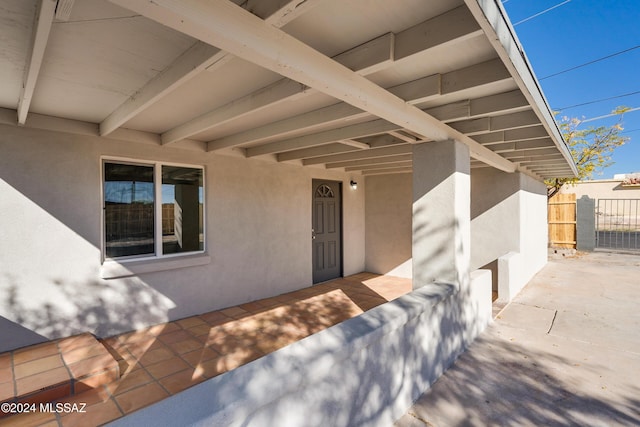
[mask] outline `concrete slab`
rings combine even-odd
[[[454,426],[567,426],[571,425],[612,426],[640,425],[640,335],[640,256],[615,254],[594,253],[552,260],[527,286],[501,314],[494,323],[414,405],[407,413],[395,423],[395,427]]]
[[[553,324],[556,313],[556,310],[517,303],[513,303],[507,305],[497,317],[504,325],[517,328],[521,328],[544,333],[549,331]]]

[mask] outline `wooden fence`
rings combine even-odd
[[[556,194],[549,200],[548,205],[549,241],[551,247],[556,248],[576,248],[576,194]]]

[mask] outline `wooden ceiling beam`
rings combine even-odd
[[[432,140],[456,140],[467,145],[470,155],[506,172],[515,172],[516,165],[478,143],[462,133],[450,127],[367,79],[354,72],[281,30],[276,28],[226,0],[211,0],[205,3],[197,0],[155,0],[151,2],[143,0],[111,0],[116,3],[164,25],[227,51],[243,59],[311,87],[398,126],[418,133]]]
[[[232,56],[218,48],[199,40],[159,74],[150,80],[141,88],[137,91],[100,123],[100,134],[104,136],[109,134],[168,94],[200,73],[207,69],[211,71],[227,62]],[[296,0],[263,0],[258,1],[253,0],[243,4],[246,8],[273,26],[280,28],[319,4],[322,0],[307,0],[303,2]],[[128,2],[124,2],[122,6],[126,8]]]
[[[18,101],[17,110],[17,121],[19,125],[24,125],[26,121],[45,52],[56,9],[56,0],[41,0],[35,15],[34,26],[29,55],[25,70],[23,82]]]

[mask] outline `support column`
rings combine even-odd
[[[470,250],[470,159],[468,147],[460,142],[449,141],[431,142],[413,145],[413,212],[412,229],[413,285],[415,289],[434,282],[446,282],[461,288],[468,286],[469,280]]]
[[[576,201],[576,240],[577,242],[576,249],[580,251],[594,251],[596,243],[595,212],[595,199],[591,199],[586,195],[584,195]]]

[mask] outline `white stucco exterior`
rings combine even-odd
[[[343,189],[343,274],[348,275],[364,271],[364,208],[365,182],[361,179],[357,191],[348,186],[352,174],[264,161],[251,161],[238,157],[211,155],[180,149],[170,149],[141,144],[130,144],[98,138],[4,126],[0,133],[0,145],[3,155],[0,159],[0,207],[4,223],[0,231],[0,270],[3,276],[0,286],[1,351],[44,340],[86,331],[105,336],[287,292],[312,285],[311,244],[311,179],[318,178],[341,181]],[[104,156],[149,161],[167,161],[204,166],[206,179],[206,254],[150,262],[136,261],[137,268],[149,273],[111,278],[104,271],[126,271],[127,262],[120,262],[120,270],[111,261],[102,266],[101,181],[101,160]]]
[[[471,268],[491,268],[494,272],[494,290],[498,291],[498,298],[508,301],[521,289],[546,262],[547,235],[546,230],[547,215],[546,200],[546,188],[544,184],[522,173],[510,174],[487,168],[472,171],[471,222],[472,238],[471,253]],[[502,263],[509,271],[499,272],[499,258],[509,255]]]
[[[546,206],[546,188],[544,184],[523,173],[508,174],[491,168],[472,169],[470,176],[471,190],[470,214],[471,218],[470,269],[489,268],[493,273],[494,289],[502,300],[510,300],[545,264],[547,259]],[[366,267],[368,271],[411,277],[411,195],[408,191],[412,174],[367,177],[366,210],[366,238],[367,246]],[[503,261],[504,271],[500,272],[498,259],[506,257]],[[502,281],[502,293],[498,288]]]
[[[381,274],[395,275],[401,277],[412,278],[411,226],[412,222],[412,173],[386,175],[366,177],[366,199],[365,203],[366,215],[366,249],[365,268],[369,271]]]

